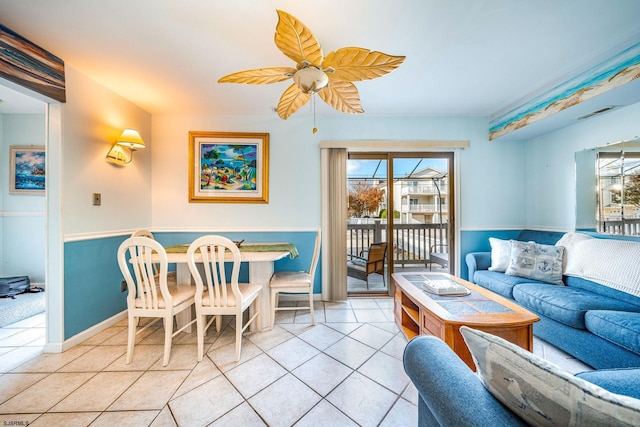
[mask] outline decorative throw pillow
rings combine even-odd
[[[509,264],[510,258],[511,248],[509,240],[503,240],[491,237],[490,236],[489,241],[491,248],[491,265],[489,268],[490,271],[505,272]]]
[[[552,245],[544,245],[531,242],[525,242],[510,240],[511,252],[509,265],[506,270],[505,274],[533,279],[559,285],[563,285],[562,278],[562,264],[564,251],[564,247]]]
[[[600,387],[579,378],[503,339],[462,325],[460,330],[472,355],[480,379],[491,394],[526,422],[538,426],[640,426],[640,400],[627,396],[612,393]]]

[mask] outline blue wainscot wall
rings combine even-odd
[[[66,340],[126,310],[126,292],[121,292],[121,282],[123,278],[117,263],[117,251],[121,243],[130,236],[121,236],[69,242],[64,244],[64,339]],[[294,232],[242,232],[216,233],[234,240],[244,240],[248,242],[289,242],[295,244],[300,255],[293,259],[287,257],[275,262],[274,271],[290,270],[295,272],[309,269],[313,253],[316,233],[312,231]],[[213,233],[200,232],[154,232],[154,237],[165,246],[188,244],[200,236]],[[321,293],[321,268],[317,267],[313,293]],[[240,273],[240,281],[248,281],[248,265],[243,262]]]

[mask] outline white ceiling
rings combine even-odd
[[[218,84],[217,80],[228,73],[251,68],[295,65],[274,46],[273,38],[277,21],[276,9],[285,10],[306,24],[322,45],[325,54],[341,47],[358,46],[394,55],[406,55],[406,62],[390,75],[371,81],[356,82],[366,115],[456,115],[491,116],[595,64],[640,39],[640,0],[402,0],[113,0],[0,0],[0,22],[63,59],[68,64],[153,114],[189,113],[228,114],[270,114],[289,82],[261,86]],[[330,113],[331,109],[318,101],[318,114]],[[6,100],[0,108],[10,108]],[[310,113],[303,108],[297,115]]]

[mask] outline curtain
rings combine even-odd
[[[347,148],[321,148],[321,158],[322,230],[322,300],[327,301],[342,301],[347,299],[346,235],[347,231],[346,217],[347,211],[347,191],[346,184],[347,174],[346,170],[347,156]]]

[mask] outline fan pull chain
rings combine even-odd
[[[312,101],[313,119],[313,134],[317,133],[318,130],[316,126],[316,98],[315,93],[312,97]]]

